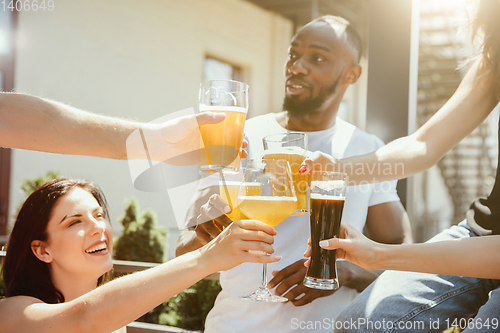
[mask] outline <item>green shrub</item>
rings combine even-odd
[[[138,205],[136,199],[130,199],[127,203],[125,214],[119,221],[124,227],[121,236],[115,239],[114,244],[114,258],[121,260],[141,261],[145,262],[160,263],[164,262],[164,251],[166,247],[166,240],[167,232],[163,227],[159,227],[156,222],[156,218],[154,214],[151,210],[147,210],[140,215]]]
[[[190,330],[204,330],[205,320],[208,313],[213,307],[216,297],[221,290],[220,284],[218,280],[210,280],[206,279],[200,281],[173,297],[168,302],[167,313],[161,314],[159,318],[159,323],[167,325],[174,326]]]

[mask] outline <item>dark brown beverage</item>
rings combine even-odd
[[[340,236],[339,231],[345,199],[341,197],[316,196],[312,193],[310,201],[311,246],[312,250],[311,260],[307,276],[317,279],[337,279],[335,263],[336,250],[325,250],[318,245],[320,241]]]

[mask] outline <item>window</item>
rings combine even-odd
[[[242,71],[240,67],[231,64],[224,61],[219,60],[209,56],[206,56],[204,61],[203,72],[203,81],[209,80],[222,79],[242,81]]]

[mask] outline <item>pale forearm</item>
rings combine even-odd
[[[364,182],[378,182],[387,181],[405,178],[423,171],[427,169],[437,162],[437,159],[427,153],[427,149],[424,143],[418,141],[415,136],[408,136],[396,140],[382,147],[376,151],[368,154],[356,156],[344,159],[338,161],[339,165],[337,170],[348,173],[349,177],[349,181],[358,184]]]
[[[126,144],[126,139],[132,132],[140,127],[141,123],[103,116],[84,111],[64,104],[23,94],[0,93],[0,146],[64,154],[68,154],[103,157],[118,159],[127,159]]]
[[[376,261],[374,265],[377,269],[411,271],[436,274],[467,276],[482,278],[487,278],[500,279],[500,236],[487,236],[483,237],[478,237],[437,242],[420,244],[402,245],[397,246],[378,244],[376,250]]]
[[[211,273],[210,266],[207,262],[201,259],[200,252],[196,251],[168,262],[152,269],[122,277],[104,285],[72,302],[83,305],[83,310],[80,314],[82,323],[86,323],[85,332],[109,332],[125,325],[168,299]]]

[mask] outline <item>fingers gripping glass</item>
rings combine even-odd
[[[246,168],[238,197],[238,204],[242,213],[251,219],[258,220],[275,227],[296,210],[297,206],[297,199],[294,188],[289,163],[283,160],[263,159],[262,161],[250,160]],[[284,302],[289,300],[285,298],[273,295],[267,287],[267,264],[263,264],[263,275],[261,285],[258,290],[249,295],[243,296],[239,297],[246,300],[272,302]]]

